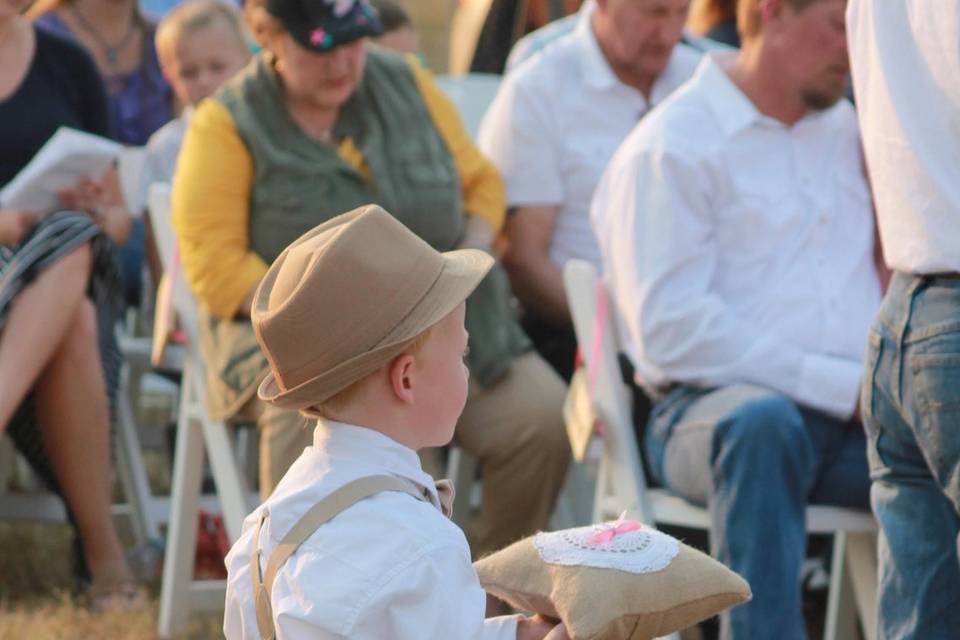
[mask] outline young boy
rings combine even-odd
[[[270,498],[246,519],[241,536],[226,558],[228,574],[224,632],[228,640],[262,638],[349,638],[353,640],[565,639],[565,629],[538,618],[508,616],[484,620],[485,595],[478,582],[463,533],[443,515],[452,492],[440,491],[421,469],[417,449],[448,444],[467,395],[465,300],[494,263],[486,253],[472,249],[439,254],[379,207],[372,205],[335,217],[297,240],[275,261],[256,292],[250,319],[272,371],[258,389],[262,400],[318,418],[313,441],[285,475]]]
[[[175,172],[177,158],[189,121],[193,106],[212,94],[227,80],[241,70],[250,58],[250,42],[240,12],[235,8],[217,0],[195,0],[179,5],[164,17],[157,29],[155,39],[158,56],[162,70],[184,108],[180,117],[168,123],[152,135],[146,146],[146,156],[140,182],[142,202],[146,202],[149,186],[155,182],[171,183]]]

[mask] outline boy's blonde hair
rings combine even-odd
[[[176,47],[183,37],[204,28],[217,23],[225,25],[237,39],[237,44],[249,53],[252,40],[244,23],[242,15],[236,8],[218,0],[191,0],[175,7],[163,19],[156,30],[155,41],[157,52],[162,65],[169,67],[175,60]]]
[[[353,383],[319,405],[313,407],[304,413],[317,417],[326,417],[330,414],[339,413],[355,401],[362,388],[362,383],[371,376],[367,376]],[[426,343],[430,335],[432,328],[428,328],[411,340],[407,347],[397,357],[406,354],[416,355]]]

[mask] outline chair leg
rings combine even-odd
[[[214,421],[205,418],[202,422],[203,435],[213,474],[227,532],[231,544],[239,538],[244,518],[256,507],[250,503],[246,479],[236,459],[227,426],[221,421]]]
[[[167,637],[181,630],[186,622],[188,614],[197,536],[197,522],[204,461],[204,440],[202,431],[194,422],[190,405],[196,400],[202,402],[202,398],[194,398],[192,374],[193,367],[187,365],[183,372],[183,382],[171,492],[171,510],[167,538],[161,590],[158,634],[162,637]]]
[[[854,598],[853,587],[847,567],[846,557],[848,546],[848,533],[838,530],[834,535],[833,553],[828,601],[827,615],[824,636],[825,640],[853,640],[859,637],[856,603]]]
[[[131,404],[129,385],[130,377],[129,366],[125,364],[121,371],[118,399],[116,433],[116,450],[117,468],[126,499],[130,506],[134,534],[138,544],[145,544],[149,539],[159,537],[159,529],[151,508],[153,498],[150,488],[134,415]]]
[[[450,448],[446,475],[453,481],[456,492],[451,519],[462,528],[466,528],[472,508],[472,496],[476,475],[478,463],[475,457],[458,446],[453,446]]]
[[[878,576],[877,539],[875,533],[854,533],[848,534],[846,560],[865,640],[875,640],[877,636],[877,602]]]

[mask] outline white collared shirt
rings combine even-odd
[[[883,1],[850,0],[847,11],[847,31],[859,118],[877,206],[877,216],[886,262],[894,270],[911,273],[960,272],[960,4],[956,1],[907,0]]]
[[[152,184],[157,183],[172,184],[176,169],[178,155],[193,111],[193,107],[186,107],[178,118],[173,119],[152,134],[145,147],[145,153],[144,160],[140,175],[139,194],[140,201],[133,207],[137,213],[147,207],[149,189]]]
[[[791,127],[762,115],[709,56],[692,80],[644,120],[619,149],[597,190],[591,215],[603,255],[604,272],[625,331],[624,340],[641,382],[654,387],[673,382],[704,386],[749,383],[773,388],[803,405],[843,417],[851,415],[855,406],[869,324],[879,304],[880,292],[873,256],[873,226],[870,194],[862,170],[858,131],[852,106],[844,100],[824,112],[811,113]]]
[[[515,639],[517,621],[513,616],[484,620],[486,597],[471,563],[469,548],[462,531],[441,514],[433,479],[422,471],[417,453],[375,430],[322,420],[315,427],[314,442],[295,462],[266,503],[245,519],[241,536],[226,558],[228,573],[224,632],[227,640],[260,638],[250,577],[250,560],[256,524],[264,507],[270,511],[261,533],[262,569],[284,534],[315,504],[346,483],[364,476],[390,474],[429,489],[433,505],[403,493],[384,492],[356,503],[319,528],[283,565],[276,578],[271,597],[278,640],[312,639],[389,640]]]
[[[550,259],[560,269],[571,257],[588,260],[599,266],[599,252],[589,223],[589,205],[594,190],[607,163],[619,145],[651,106],[659,103],[692,75],[702,54],[684,44],[677,44],[667,65],[652,87],[650,102],[638,90],[619,81],[601,51],[591,25],[592,11],[581,11],[574,32],[561,38],[506,76],[497,95],[482,121],[477,144],[499,168],[506,183],[508,206],[541,205],[559,205],[550,248]]]

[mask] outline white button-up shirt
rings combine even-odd
[[[145,148],[145,155],[139,178],[139,200],[134,207],[137,216],[148,204],[149,187],[155,183],[161,183],[172,184],[176,169],[177,160],[184,136],[188,127],[193,108],[188,106],[179,117],[169,122],[155,132],[148,141]]]
[[[868,329],[879,304],[880,288],[873,258],[874,234],[870,194],[863,173],[856,117],[848,101],[808,115],[791,127],[762,115],[709,56],[689,83],[647,117],[627,139],[610,164],[595,197],[591,216],[603,255],[604,272],[623,325],[628,353],[637,367],[639,381],[653,387],[673,382],[704,386],[750,383],[773,388],[801,404],[846,418],[855,408]]]
[[[858,111],[877,208],[877,216],[886,262],[894,270],[913,273],[960,272],[960,3],[953,1],[910,0],[851,0],[848,6],[847,30]]]
[[[256,524],[264,507],[270,512],[260,534],[262,570],[280,540],[312,506],[348,482],[367,475],[391,474],[429,489],[433,505],[398,492],[384,492],[358,502],[320,527],[287,561],[277,574],[271,597],[278,640],[311,639],[389,640],[515,639],[517,622],[513,616],[484,620],[486,597],[472,566],[469,547],[461,530],[441,514],[433,479],[422,471],[417,453],[374,430],[322,420],[315,427],[313,447],[308,447],[286,474],[271,497],[245,520],[241,536],[226,558],[228,573],[224,632],[227,640],[260,638],[251,584],[250,561]]]
[[[550,248],[550,259],[560,269],[571,257],[588,260],[599,266],[599,252],[589,222],[590,201],[603,170],[617,148],[646,112],[691,77],[702,54],[682,43],[676,46],[666,67],[653,85],[649,101],[636,89],[621,82],[614,73],[599,47],[591,25],[592,11],[580,11],[578,24],[572,33],[562,37],[506,76],[497,95],[482,122],[478,140],[479,147],[499,168],[505,180],[509,206],[540,205],[559,205]]]

